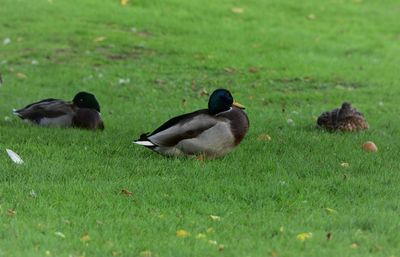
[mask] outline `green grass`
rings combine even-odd
[[[399,100],[400,30],[398,25],[399,1],[337,0],[322,1],[238,0],[205,1],[163,0],[152,1],[136,0],[123,7],[115,0],[93,0],[2,0],[0,8],[0,71],[5,82],[0,91],[0,256],[277,256],[398,256],[400,245],[399,135]],[[225,157],[202,163],[193,158],[166,158],[131,143],[140,133],[152,130],[172,116],[206,107],[208,98],[200,93],[219,87],[229,88],[237,100],[246,105],[251,124],[249,134],[237,149]],[[101,104],[106,130],[98,133],[72,129],[49,129],[30,126],[13,117],[7,122],[3,117],[12,115],[10,110],[47,97],[71,99],[79,89],[95,93]],[[371,128],[368,132],[356,134],[328,133],[315,129],[315,117],[322,112],[338,106],[347,99],[365,113]],[[26,164],[18,166],[9,160],[4,148],[9,148],[20,154]],[[363,152],[360,145],[367,140],[373,140],[380,150],[375,154]],[[312,231],[312,237],[304,242],[297,240],[297,234]],[[175,232],[180,229],[188,230],[190,237],[178,238]],[[270,134],[272,141],[256,140],[261,133]],[[131,191],[131,196],[120,194],[122,188]],[[195,239],[199,233],[206,234],[206,239]],[[243,9],[243,13],[231,12],[234,7]],[[11,44],[3,45],[4,38],[11,38]],[[287,119],[294,119],[295,126],[287,125]],[[221,216],[219,221],[211,220],[210,215]],[[118,79],[129,79],[128,84],[120,84]],[[348,169],[341,166],[341,162],[349,162]],[[8,215],[8,209],[15,210],[15,215]],[[327,240],[327,233],[333,234],[332,240]],[[38,195],[30,197],[31,189]],[[248,72],[254,66],[258,72]],[[81,240],[88,234],[91,240]],[[227,73],[226,67],[236,71]]]

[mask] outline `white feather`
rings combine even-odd
[[[7,153],[13,162],[17,163],[18,164],[23,164],[24,162],[18,154],[17,154],[13,151],[9,149],[6,149]]]
[[[155,146],[152,142],[148,141],[134,141],[133,143],[144,146]]]

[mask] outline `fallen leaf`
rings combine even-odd
[[[122,194],[129,196],[133,195],[134,194],[127,189],[122,189],[121,191],[121,195]]]
[[[271,141],[271,137],[267,134],[263,133],[259,135],[257,139],[259,141]]]
[[[284,227],[282,225],[279,230],[282,234],[284,231]]]
[[[205,239],[206,237],[206,235],[202,233],[200,233],[196,235],[196,239]]]
[[[329,241],[333,239],[333,235],[330,231],[328,234],[327,232],[327,240]]]
[[[107,37],[101,36],[97,37],[94,39],[94,42],[101,42],[107,39],[105,38]]]
[[[148,250],[147,250],[140,252],[139,256],[140,255],[142,257],[152,257],[152,252]]]
[[[247,70],[251,73],[258,73],[259,72],[259,68],[255,67],[251,67]]]
[[[127,5],[128,1],[129,0],[120,0],[120,4],[123,6]]]
[[[331,208],[327,207],[326,206],[325,210],[330,213],[336,213],[337,211]]]
[[[312,237],[312,233],[310,232],[304,232],[306,233],[301,233],[297,235],[297,239],[301,241],[304,241],[310,239]]]
[[[225,67],[224,70],[226,72],[232,74],[236,72],[236,69],[229,67]]]
[[[118,256],[119,254],[120,253],[116,251],[112,251],[111,255],[112,253],[112,256]]]
[[[245,11],[241,8],[239,7],[235,7],[231,9],[232,12],[238,14],[240,14],[244,12]]]
[[[61,232],[58,231],[54,233],[56,236],[63,238],[65,238],[65,235]]]
[[[349,167],[349,163],[343,162],[339,165],[345,168],[348,168]]]
[[[200,91],[200,96],[209,96],[209,95],[208,91],[204,88]]]
[[[209,233],[213,233],[214,232],[214,228],[211,227],[207,229],[206,232]]]
[[[362,146],[362,148],[366,151],[373,152],[377,152],[378,150],[378,149],[374,142],[370,141],[365,142]]]
[[[16,215],[16,211],[12,209],[8,209],[7,213],[9,217],[14,217]]]
[[[222,251],[226,248],[225,247],[223,244],[219,244],[218,246],[218,250],[221,251]]]
[[[310,14],[306,17],[310,20],[315,20],[316,19],[316,15],[314,14]]]
[[[360,246],[356,243],[353,243],[349,246],[351,247],[349,248],[356,249]]]
[[[294,121],[291,119],[287,119],[287,124],[293,126],[295,125]]]
[[[182,106],[186,106],[187,104],[187,99],[182,99],[181,103],[182,101]]]
[[[23,164],[24,162],[18,154],[13,151],[9,149],[6,149],[6,151],[9,156],[14,163],[19,164]]]
[[[210,215],[210,218],[214,221],[220,221],[221,219],[221,217],[219,216],[214,215]]]
[[[208,243],[213,245],[217,245],[217,241],[215,240],[208,240]]]
[[[87,242],[91,240],[91,236],[90,238],[89,234],[86,234],[84,235],[79,239],[83,242]]]
[[[180,229],[182,230],[177,230],[176,232],[176,236],[180,238],[185,238],[189,236],[190,235],[186,230]]]
[[[25,79],[28,77],[23,73],[19,72],[15,75],[19,78],[21,79]]]

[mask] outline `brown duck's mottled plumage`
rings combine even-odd
[[[368,130],[369,126],[362,113],[356,110],[356,108],[352,107],[351,103],[344,102],[341,107],[333,110],[329,112],[324,112],[319,116],[317,121],[317,125],[330,131],[353,131]]]

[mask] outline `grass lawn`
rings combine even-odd
[[[227,256],[400,256],[400,192],[399,135],[400,53],[399,1],[339,0],[317,1],[248,0],[193,1],[177,0],[132,0],[124,7],[116,0],[0,0],[0,69],[5,83],[0,88],[0,256],[141,256],[146,257]],[[203,162],[193,158],[165,158],[130,142],[143,132],[150,131],[172,116],[206,107],[209,93],[220,86],[231,90],[236,100],[246,105],[251,124],[250,131],[240,146],[225,157]],[[11,110],[47,97],[70,99],[81,89],[94,93],[100,102],[106,128],[104,132],[92,132],[75,129],[49,129],[27,125],[11,115]],[[328,133],[315,128],[316,117],[322,112],[337,107],[347,99],[364,113],[370,125],[370,130],[362,133]],[[6,147],[20,154],[26,164],[17,165],[7,157]],[[373,140],[380,150],[376,153],[365,153],[360,146],[367,140]],[[268,134],[272,140],[259,140],[261,134]],[[345,161],[349,167],[340,166]]]

